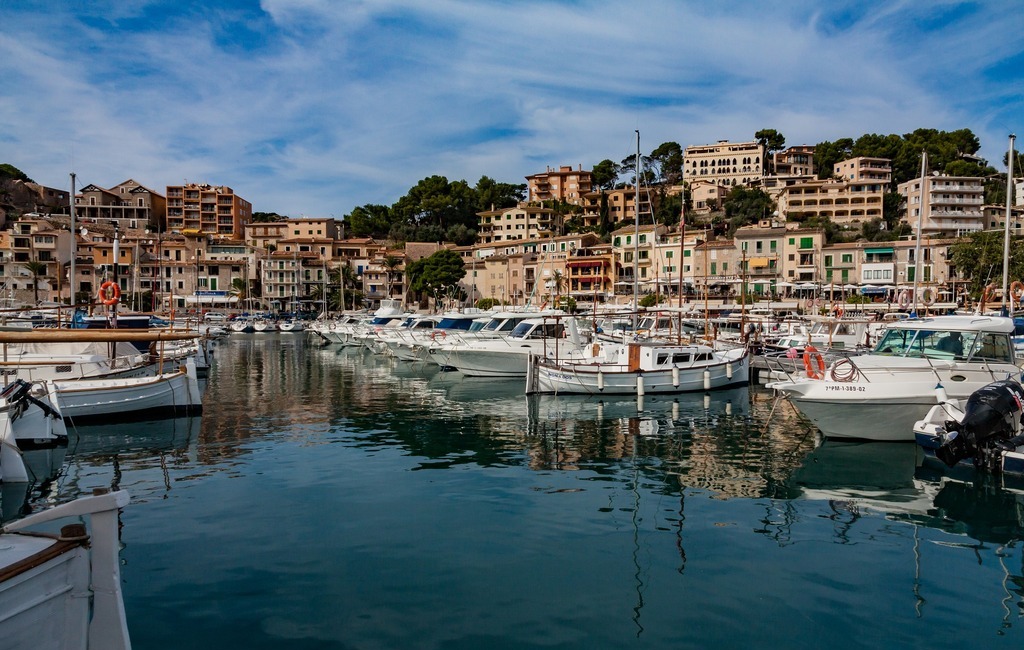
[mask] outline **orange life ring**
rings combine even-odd
[[[1015,281],[1009,286],[1010,294],[1013,298],[1015,302],[1019,303],[1024,295],[1024,284],[1020,281]]]
[[[106,281],[101,285],[97,294],[98,299],[102,304],[110,306],[117,304],[121,296],[121,291],[119,285],[112,281]]]
[[[844,310],[841,305],[835,304],[832,309],[833,317],[840,319],[844,316]]]
[[[435,341],[439,335],[442,340],[446,338],[447,334],[444,330],[436,330],[431,333],[431,339]]]
[[[807,376],[812,379],[824,379],[826,367],[823,357],[812,345],[809,344],[804,347],[803,360]]]

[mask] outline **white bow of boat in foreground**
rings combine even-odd
[[[129,503],[128,492],[118,491],[84,497],[9,523],[0,530],[0,637],[3,647],[12,650],[51,650],[74,648],[110,650],[127,650],[131,647],[121,589],[118,555],[118,509]],[[57,535],[41,532],[43,525],[63,519],[77,519],[88,518],[88,527],[78,522],[64,526]]]
[[[806,374],[767,385],[786,397],[828,437],[889,441],[914,441],[914,426],[938,400],[936,387],[941,384],[943,399],[966,399],[976,390],[994,381],[1020,378],[1021,370],[1016,364],[1011,340],[1014,324],[1011,318],[958,315],[900,321],[885,330],[872,353],[838,360],[826,367],[817,353],[806,350],[803,357]]]

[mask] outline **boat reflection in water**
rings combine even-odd
[[[72,486],[76,492],[86,493],[96,488],[119,489],[123,487],[131,487],[133,502],[140,502],[171,489],[172,481],[169,475],[169,468],[190,466],[196,463],[195,444],[200,430],[201,418],[197,416],[180,416],[149,421],[126,422],[107,425],[76,426],[69,434],[65,474],[61,480],[65,491]],[[132,486],[121,486],[121,479],[127,471],[135,472]],[[157,473],[147,479],[147,473]]]
[[[55,482],[66,457],[67,449],[66,442],[56,445],[22,450],[22,457],[29,475],[29,482],[0,482],[0,522],[5,522],[22,517],[34,511],[29,505],[30,501],[40,497],[50,497],[55,491]]]

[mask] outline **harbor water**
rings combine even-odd
[[[654,398],[524,396],[521,381],[474,379],[357,350],[319,347],[299,333],[233,334],[218,345],[206,389],[203,417],[73,428],[67,449],[31,451],[29,460],[40,479],[30,487],[4,486],[3,517],[73,499],[98,487],[126,488],[133,500],[121,515],[123,592],[134,649],[280,649],[421,648],[425,649],[764,648],[1016,648],[1024,639],[1024,492],[993,480],[952,479],[921,463],[914,444],[821,442],[814,428],[762,388]]]

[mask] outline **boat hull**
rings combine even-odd
[[[60,411],[65,420],[80,421],[95,419],[105,420],[134,417],[143,412],[147,415],[201,412],[202,401],[194,366],[190,361],[186,369],[147,378],[112,380],[83,380],[68,382],[54,382]]]
[[[749,384],[749,354],[727,362],[689,368],[631,371],[623,367],[614,368],[600,367],[596,364],[574,363],[559,363],[555,361],[538,359],[534,363],[527,392],[565,394],[667,394],[715,390]]]

